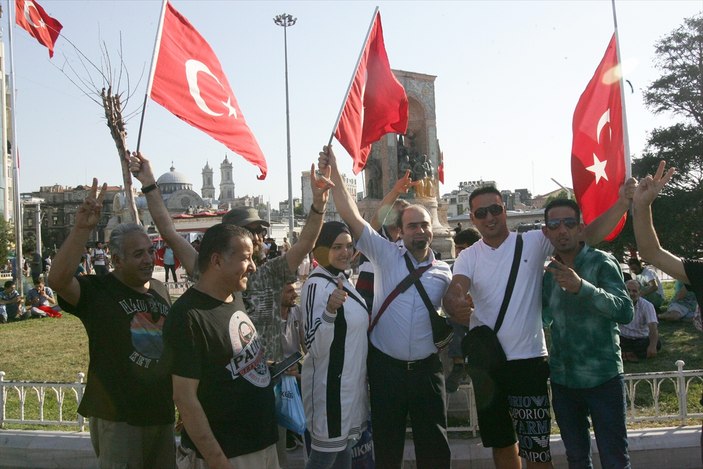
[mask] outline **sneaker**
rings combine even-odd
[[[450,373],[447,377],[445,383],[446,391],[450,393],[457,392],[459,385],[464,379],[466,375],[466,372],[463,364],[456,363],[453,367]]]

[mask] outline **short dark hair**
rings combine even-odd
[[[15,282],[11,280],[9,280],[4,283],[4,287],[5,289],[11,287],[15,286]]]
[[[220,223],[209,228],[205,233],[200,244],[200,249],[198,253],[198,268],[201,273],[205,272],[208,268],[213,254],[221,254],[230,251],[230,240],[234,238],[248,239],[252,241],[252,235],[247,229],[228,223],[224,224]]]
[[[500,197],[502,202],[502,194],[498,191],[496,187],[492,185],[487,185],[474,190],[469,197],[469,208],[472,209],[472,202],[474,198],[484,194],[494,194]]]
[[[635,265],[642,266],[642,264],[641,260],[636,257],[631,257],[628,261],[628,265]]]
[[[408,204],[398,208],[397,215],[395,222],[395,227],[402,229],[403,225],[402,219],[404,212],[408,209],[412,207],[419,208],[425,211],[431,219],[431,216],[429,212],[423,205],[417,204]]]
[[[458,232],[454,238],[454,243],[463,245],[470,246],[482,238],[480,233],[475,227],[471,227]]]
[[[545,222],[549,221],[548,220],[548,214],[551,209],[559,207],[567,207],[573,209],[575,213],[577,220],[581,221],[581,213],[580,208],[575,200],[571,199],[562,198],[554,199],[547,204],[544,209],[544,214]]]

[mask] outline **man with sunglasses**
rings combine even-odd
[[[551,422],[547,385],[549,373],[546,344],[541,319],[541,290],[544,262],[554,249],[548,238],[539,230],[523,233],[523,249],[514,288],[506,312],[504,321],[497,335],[508,361],[501,376],[487,376],[482,384],[473,377],[475,389],[488,389],[496,392],[477,393],[479,427],[484,447],[492,447],[494,463],[499,468],[521,468],[520,456],[527,460],[527,468],[552,468],[549,440]],[[454,266],[453,279],[443,299],[444,308],[455,320],[469,324],[472,329],[481,325],[494,328],[505,292],[517,241],[517,234],[508,230],[505,208],[500,192],[492,185],[474,190],[469,198],[472,222],[482,235],[482,240],[461,252]],[[582,230],[586,241],[595,244],[609,233],[629,207],[629,201],[634,191],[635,179],[630,179],[621,189],[618,201],[607,211]],[[468,302],[466,293],[471,293],[473,304]]]
[[[602,467],[630,468],[626,427],[626,406],[623,364],[619,342],[618,324],[627,324],[633,319],[633,307],[627,292],[619,264],[614,256],[581,243],[581,237],[584,227],[580,222],[580,209],[575,201],[568,199],[555,199],[545,207],[545,226],[541,230],[554,247],[555,255],[548,267],[543,280],[542,300],[543,324],[551,329],[551,340],[549,365],[553,407],[570,467],[592,468],[588,417],[592,422]]]

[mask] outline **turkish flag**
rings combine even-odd
[[[47,14],[43,8],[36,2],[32,0],[15,0],[16,8],[16,24],[24,29],[41,44],[48,48],[50,58],[53,57],[53,52],[54,46],[62,28],[62,24],[58,21]]]
[[[624,149],[621,92],[621,72],[617,55],[616,38],[613,34],[605,54],[596,71],[579,100],[574,113],[573,122],[573,138],[571,164],[573,185],[577,201],[582,211],[584,223],[588,224],[612,206],[617,200],[620,187],[624,182],[626,173]],[[605,239],[609,241],[617,237],[625,222],[625,214],[615,228]]]
[[[355,76],[335,132],[335,137],[353,158],[353,171],[356,175],[365,167],[371,144],[379,140],[384,134],[392,132],[403,134],[407,131],[408,115],[408,101],[404,88],[398,81],[391,70],[384,43],[380,13],[377,12]]]
[[[440,159],[438,167],[438,179],[443,185],[444,183],[444,166],[443,155],[440,151]]]
[[[262,174],[257,179],[265,179],[267,172],[267,162],[253,134],[247,125],[218,59],[208,43],[183,16],[168,3],[166,8],[152,86],[149,95],[155,101],[184,121],[206,133],[259,168]]]

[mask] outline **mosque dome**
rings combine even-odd
[[[184,174],[176,171],[174,166],[171,166],[169,172],[163,174],[157,179],[157,183],[161,189],[163,194],[167,194],[175,192],[179,190],[192,190],[192,184]]]

